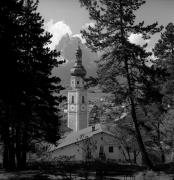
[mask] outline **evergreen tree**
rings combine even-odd
[[[1,112],[2,122],[1,120],[2,138],[4,145],[4,168],[15,168],[16,164],[19,169],[25,167],[26,161],[26,154],[29,150],[31,142],[38,140],[45,140],[54,143],[59,139],[59,133],[60,117],[58,107],[63,98],[59,93],[62,88],[60,84],[60,79],[52,75],[52,69],[59,64],[56,58],[59,54],[55,51],[51,51],[47,46],[50,42],[51,35],[44,30],[44,21],[37,11],[38,1],[28,0],[25,1],[21,0],[18,1],[14,0],[7,1],[3,0],[1,3],[0,10],[3,18],[0,24],[1,51],[5,58],[0,63],[1,70],[0,74],[2,87],[0,91],[1,108],[4,110]],[[3,76],[8,73],[8,76]]]
[[[166,80],[165,78],[165,81],[162,81],[161,84],[162,93],[164,94],[163,103],[166,107],[166,108],[173,107],[174,103],[174,95],[173,91],[174,85],[174,46],[174,25],[173,23],[169,23],[166,27],[164,32],[162,34],[161,32],[161,37],[155,45],[154,49],[153,50],[154,54],[157,59],[155,60],[156,66],[165,70],[166,70],[168,76]]]
[[[15,99],[17,95],[17,88],[16,84],[18,83],[17,64],[17,59],[18,55],[16,47],[16,41],[19,31],[20,33],[17,18],[21,16],[22,12],[22,5],[19,1],[11,0],[7,1],[3,0],[0,3],[0,11],[1,15],[0,20],[0,42],[1,40],[0,49],[2,58],[0,64],[0,76],[1,86],[0,90],[1,112],[1,119],[0,123],[1,129],[1,138],[4,144],[4,154],[3,163],[5,168],[10,168],[10,169],[14,168],[15,164],[14,147],[14,138],[12,138],[12,134],[14,130],[12,129],[13,121],[13,117],[14,111],[12,110],[12,106],[15,107]]]
[[[174,95],[173,91],[174,87],[174,41],[174,25],[173,23],[169,23],[165,28],[165,30],[161,33],[161,37],[155,45],[153,51],[156,58],[154,62],[155,63],[157,68],[163,69],[165,72],[164,78],[159,80],[159,85],[160,93],[162,94],[161,107],[166,110],[161,112],[163,116],[162,122],[163,120],[163,129],[162,129],[164,136],[163,134],[163,139],[167,139],[163,141],[162,142],[169,145],[170,144],[169,142],[173,141],[173,139],[171,131],[173,125],[171,115],[170,115],[173,110],[174,104]],[[172,142],[171,144],[171,148],[174,148],[172,147]],[[171,128],[168,127],[171,126]]]
[[[145,96],[144,90],[145,86],[144,82],[150,78],[148,72],[150,68],[146,64],[150,53],[146,52],[144,48],[148,45],[141,46],[130,43],[128,37],[132,34],[130,33],[138,34],[138,33],[142,34],[144,39],[147,39],[156,32],[158,32],[162,29],[157,27],[157,23],[148,26],[144,26],[144,22],[140,22],[139,24],[135,24],[135,19],[136,17],[134,12],[139,9],[139,7],[146,2],[142,0],[98,0],[80,0],[82,6],[85,6],[89,12],[90,19],[94,21],[94,26],[89,26],[87,30],[82,30],[82,33],[86,40],[88,46],[94,51],[102,51],[103,55],[98,62],[98,76],[99,82],[101,86],[107,86],[107,82],[112,80],[112,81],[117,87],[117,95],[122,97],[122,101],[127,102],[130,108],[131,115],[133,120],[136,132],[136,137],[143,157],[145,161],[149,168],[153,168],[153,164],[149,158],[140,131],[139,124],[136,111],[138,104],[142,103]]]

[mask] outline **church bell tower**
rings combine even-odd
[[[70,84],[71,90],[68,91],[68,127],[72,129],[75,133],[76,132],[87,127],[88,126],[87,113],[87,103],[88,105],[87,98],[87,90],[85,87],[84,78],[86,74],[86,71],[82,64],[82,51],[79,45],[78,48],[76,52],[76,60],[74,65],[70,73],[71,73]]]

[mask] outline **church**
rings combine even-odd
[[[125,157],[123,151],[123,149],[118,142],[118,139],[109,131],[105,125],[101,124],[97,124],[92,126],[88,126],[88,95],[84,80],[86,73],[86,71],[82,63],[82,51],[79,45],[76,52],[76,58],[75,63],[73,67],[70,72],[71,76],[70,81],[70,85],[71,89],[68,92],[68,115],[67,126],[73,131],[66,135],[58,141],[58,145],[56,147],[52,147],[49,151],[49,155],[50,159],[58,159],[62,157],[70,157],[71,160],[75,160],[80,161],[100,159],[107,160],[113,160],[119,162],[125,162]],[[131,157],[134,158],[132,153]]]
[[[80,47],[81,46],[79,46],[76,53],[76,60],[74,66],[71,70],[71,75],[70,82],[71,90],[68,91],[68,127],[72,129],[74,133],[82,129],[87,128],[88,124],[87,113],[87,103],[88,105],[87,96],[87,90],[85,87],[84,78],[86,74],[86,71],[82,64],[82,51]]]

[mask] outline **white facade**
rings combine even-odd
[[[52,159],[58,159],[64,156],[73,158],[71,160],[83,161],[88,160],[103,159],[108,160],[113,160],[119,162],[126,162],[125,155],[121,149],[123,147],[120,147],[117,139],[111,133],[106,131],[100,124],[99,124],[95,126],[95,130],[93,127],[89,127],[74,133],[68,135],[66,138],[62,139],[62,144],[60,141],[60,144],[49,152],[51,160]],[[130,154],[132,161],[133,159],[135,154],[131,153]],[[141,163],[140,161],[140,157],[138,157],[139,159],[139,163]]]
[[[87,127],[88,126],[87,111],[87,91],[88,90],[80,88],[82,89],[73,89],[68,92],[68,127],[71,128],[74,132],[78,132],[77,131]]]

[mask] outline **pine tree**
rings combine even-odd
[[[174,87],[174,47],[174,25],[173,23],[169,23],[166,27],[164,32],[162,34],[161,32],[161,37],[155,45],[154,49],[153,50],[154,54],[157,59],[155,60],[156,66],[165,70],[166,70],[167,76],[165,80],[161,82],[161,87],[163,95],[164,93],[163,103],[167,108],[172,107],[173,107],[174,103],[173,89]]]
[[[31,142],[39,140],[45,140],[54,143],[59,139],[59,134],[60,116],[58,107],[63,98],[59,93],[63,89],[60,83],[60,79],[52,75],[52,69],[59,64],[56,58],[59,54],[55,51],[51,51],[47,46],[50,42],[51,35],[44,30],[44,21],[37,11],[38,1],[28,0],[24,2],[23,0],[18,1],[14,0],[7,1],[1,1],[1,6],[0,10],[3,18],[0,24],[1,29],[0,30],[1,47],[2,54],[6,55],[6,59],[3,60],[0,65],[2,71],[0,75],[2,87],[0,91],[1,108],[4,110],[4,114],[0,114],[3,118],[1,122],[2,134],[2,138],[4,145],[4,164],[5,168],[15,168],[16,164],[19,169],[25,167],[26,161],[26,154],[29,150]],[[8,73],[8,75],[3,80],[3,76]],[[9,71],[5,73],[8,69]]]
[[[14,126],[13,117],[14,111],[11,106],[15,107],[15,99],[17,95],[17,90],[16,86],[18,78],[17,71],[17,59],[18,55],[16,47],[16,39],[18,35],[19,29],[17,18],[21,16],[22,13],[21,4],[19,1],[11,0],[7,1],[3,0],[0,3],[0,11],[1,15],[0,20],[0,42],[1,40],[0,49],[2,58],[0,64],[0,78],[1,86],[0,90],[1,112],[1,119],[0,123],[1,129],[1,138],[4,144],[4,150],[3,161],[4,167],[10,169],[14,168],[15,164],[14,141],[13,135],[14,129],[12,129],[13,124]]]
[[[168,130],[168,124],[170,124],[172,130],[171,116],[170,115],[174,106],[174,95],[173,91],[174,87],[174,41],[174,25],[173,23],[169,23],[165,28],[165,30],[161,33],[161,37],[155,45],[153,51],[156,58],[154,62],[155,62],[156,66],[157,67],[164,70],[166,75],[164,75],[165,78],[159,80],[160,88],[160,92],[162,95],[161,105],[165,110],[166,111],[162,114],[163,116],[163,125],[165,130],[163,130],[164,135],[163,137],[168,140],[164,143],[169,144],[167,143],[173,140],[173,138],[170,133],[170,127]],[[164,151],[162,147],[160,148]]]
[[[94,21],[94,26],[89,26],[87,30],[82,30],[82,33],[86,40],[88,46],[94,51],[100,51],[104,53],[98,62],[98,76],[99,82],[101,86],[107,86],[106,82],[112,81],[117,88],[118,97],[121,96],[123,101],[128,103],[136,131],[136,135],[137,141],[141,150],[142,155],[145,161],[149,168],[153,168],[153,164],[149,158],[142,138],[139,126],[136,109],[137,107],[145,96],[144,92],[145,84],[142,82],[150,78],[147,72],[149,68],[147,67],[146,63],[150,53],[146,52],[145,49],[146,45],[141,47],[137,45],[130,43],[128,38],[131,33],[138,34],[138,33],[142,34],[144,39],[148,39],[153,34],[160,31],[162,29],[157,27],[157,23],[148,26],[144,26],[144,22],[140,22],[139,24],[135,24],[135,12],[138,8],[146,2],[142,0],[99,0],[101,1],[93,0],[80,0],[82,6],[85,6],[89,12],[90,19]]]

